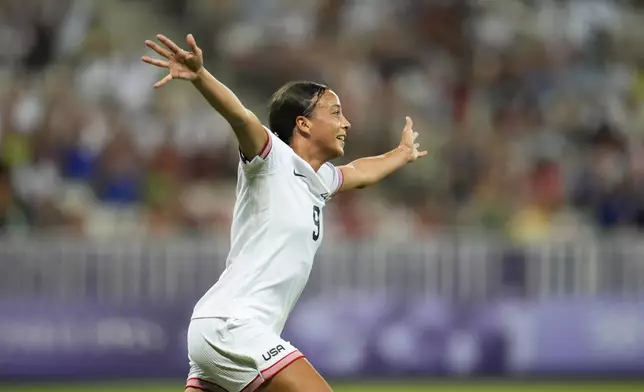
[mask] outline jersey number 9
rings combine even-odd
[[[313,240],[316,241],[319,239],[320,233],[320,208],[317,206],[313,206],[313,220],[315,227],[313,232],[312,235]]]

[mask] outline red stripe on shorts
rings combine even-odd
[[[195,388],[207,392],[228,392],[227,390],[220,386],[212,382],[193,377],[187,380],[186,388],[190,387],[191,388]]]
[[[242,392],[253,392],[258,388],[265,382],[269,380],[282,370],[287,367],[296,360],[305,357],[299,350],[295,350],[268,368],[259,372],[261,373],[243,389],[242,388]]]

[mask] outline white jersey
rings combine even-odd
[[[192,318],[225,317],[256,320],[280,334],[288,316],[308,281],[314,257],[323,237],[323,206],[341,187],[343,182],[342,171],[327,162],[316,172],[286,144],[270,132],[269,137],[267,143],[261,154],[249,162],[242,158],[238,171],[237,197],[234,209],[231,232],[231,247],[226,263],[226,268],[215,285],[211,287],[195,306]]]

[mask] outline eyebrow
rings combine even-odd
[[[341,108],[341,105],[337,104],[333,104],[330,108],[332,109],[337,108]]]

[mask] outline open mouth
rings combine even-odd
[[[346,135],[339,135],[335,138],[339,140],[340,140],[344,142],[346,138]]]

